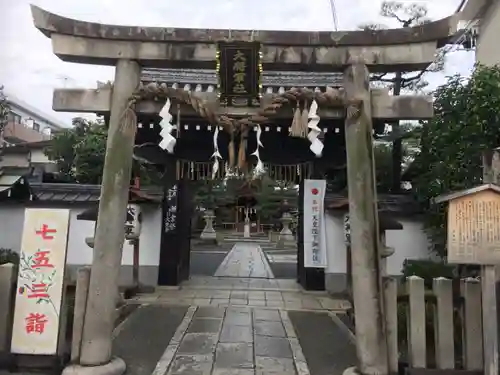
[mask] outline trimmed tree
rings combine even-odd
[[[0,150],[3,146],[4,134],[4,130],[7,124],[8,119],[8,115],[10,111],[10,107],[8,103],[7,98],[4,94],[2,85],[0,85]]]
[[[473,187],[482,183],[482,152],[486,149],[491,149],[500,146],[500,67],[491,67],[477,66],[469,80],[457,75],[449,78],[446,83],[435,90],[434,115],[433,119],[423,122],[420,154],[415,159],[414,173],[415,177],[412,183],[416,196],[423,206],[425,228],[432,241],[432,248],[437,254],[444,255],[446,247],[446,214],[442,205],[432,205],[432,199],[440,194]]]
[[[437,53],[435,62],[426,69],[418,72],[398,72],[394,75],[385,73],[383,74],[373,74],[371,79],[382,86],[390,88],[395,96],[400,95],[402,91],[421,91],[429,85],[424,76],[428,72],[437,72],[443,70],[444,64],[444,55],[441,50]],[[425,24],[431,21],[427,18],[428,10],[425,5],[414,3],[409,3],[398,1],[384,1],[381,6],[380,15],[386,18],[395,20],[404,28]],[[389,190],[395,193],[400,192],[401,186],[402,164],[404,157],[404,148],[402,140],[405,130],[401,128],[399,121],[391,123],[393,135],[392,156],[392,166],[386,166],[392,169],[392,183]],[[386,29],[388,26],[381,24],[366,24],[359,27],[366,30],[377,30]]]

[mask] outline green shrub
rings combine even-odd
[[[432,288],[432,283],[434,278],[443,277],[451,279],[455,278],[456,272],[456,267],[447,264],[442,261],[424,260],[406,260],[403,265],[402,273],[405,279],[410,276],[418,276],[424,279],[424,283],[426,288],[428,289]]]

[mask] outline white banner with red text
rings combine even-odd
[[[54,355],[58,353],[58,348],[61,308],[64,291],[63,292],[70,215],[70,211],[66,209],[26,209],[25,213],[20,255],[11,346],[11,353],[38,355]]]
[[[303,224],[304,234],[303,238],[304,246],[304,267],[311,268],[327,268],[326,227],[324,209],[324,203],[326,187],[326,180],[312,180],[306,179],[304,182],[304,189]]]

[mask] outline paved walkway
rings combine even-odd
[[[214,276],[219,277],[238,277],[263,278],[272,279],[274,276],[267,259],[259,245],[252,243],[236,243],[216,271]]]
[[[356,363],[356,355],[352,335],[332,311],[288,311],[278,308],[235,306],[220,307],[214,306],[176,306],[152,304],[143,304],[116,329],[113,353],[124,359],[127,364],[127,374],[134,375],[341,375],[345,369]]]
[[[350,306],[347,300],[333,299],[325,292],[305,292],[294,279],[280,279],[274,277],[268,258],[276,262],[291,262],[293,254],[280,250],[267,256],[257,243],[236,243],[212,276],[192,277],[179,287],[159,287],[154,294],[139,295],[127,302],[142,305],[130,318],[135,322],[127,327],[126,321],[122,326],[124,333],[117,336],[119,350],[115,353],[124,358],[129,365],[129,374],[137,375],[341,375],[343,370],[356,362],[355,349],[351,340],[352,336],[336,314],[342,314]],[[155,330],[152,318],[160,313],[164,315],[164,323]],[[137,337],[131,345],[129,337]],[[184,317],[179,321],[180,310]],[[135,353],[141,353],[141,360]],[[139,331],[135,334],[131,327]],[[177,327],[173,334],[173,326]]]
[[[278,308],[286,310],[327,310],[339,312],[343,312],[351,306],[347,300],[331,298],[326,292],[314,292],[304,291],[295,280],[287,279],[263,279],[215,277],[196,277],[184,283],[181,287],[167,288],[158,288],[157,293],[139,295],[130,300],[129,303],[144,303],[168,305],[189,305],[226,307],[230,306],[243,307],[259,307]]]
[[[190,307],[183,320],[154,370],[153,375],[179,375],[183,374],[216,375],[249,375],[258,374],[305,375],[310,373],[292,324],[286,312],[275,310],[262,310],[232,307],[225,308],[209,307]]]

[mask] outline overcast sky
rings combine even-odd
[[[334,24],[329,0],[129,0],[0,0],[0,85],[4,84],[6,93],[13,95],[49,114],[68,123],[76,114],[56,113],[51,110],[52,90],[57,87],[80,88],[95,88],[97,80],[102,81],[113,80],[113,69],[109,67],[89,66],[62,62],[52,54],[50,40],[33,27],[29,5],[33,3],[53,13],[81,20],[115,24],[170,27],[299,30],[333,30]],[[359,24],[371,22],[383,23],[394,28],[398,25],[378,16],[381,0],[335,0],[339,29],[356,29]],[[448,54],[445,73],[433,75],[430,80],[432,87],[443,83],[445,75],[457,73],[468,74],[473,66],[473,53],[460,51]],[[427,4],[429,11],[429,17],[433,20],[447,16],[454,12],[460,0],[418,0],[413,2]]]

